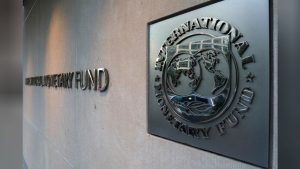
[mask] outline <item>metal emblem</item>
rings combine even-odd
[[[234,43],[243,36],[237,28],[225,21],[211,17],[200,17],[188,21],[175,28],[159,50],[154,69],[156,70],[155,81],[155,94],[159,105],[163,114],[167,117],[166,119],[177,129],[185,133],[194,137],[198,137],[209,138],[209,132],[214,125],[222,136],[224,133],[222,126],[224,122],[228,123],[232,127],[238,124],[238,116],[243,118],[243,113],[248,110],[254,98],[254,89],[241,85],[238,82],[244,79],[248,82],[253,82],[254,75],[250,72],[246,78],[239,76],[239,72],[247,71],[246,64],[254,63],[254,55],[244,57],[243,54],[250,44],[246,41]],[[232,48],[236,48],[237,54],[235,55]],[[237,66],[239,60],[241,63],[242,67]],[[205,30],[211,30],[210,34]],[[235,100],[235,105],[232,104]]]
[[[269,127],[270,65],[269,40],[269,5],[267,0],[226,0],[216,3],[210,2],[209,5],[196,9],[188,10],[148,23],[149,36],[148,97],[148,133],[198,148],[250,163],[258,166],[269,167]]]

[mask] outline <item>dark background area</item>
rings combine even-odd
[[[0,94],[5,95],[18,95],[22,93],[22,66],[21,62],[22,38],[23,9],[21,0],[0,0],[0,53],[0,80]]]
[[[279,169],[299,169],[300,167],[300,106],[300,67],[300,53],[299,49],[300,27],[299,19],[300,15],[300,0],[279,0],[278,9],[278,49],[278,98],[278,129],[279,127],[278,136],[278,159]]]
[[[22,165],[22,63],[22,39],[23,9],[21,0],[0,0],[0,169],[21,169]]]

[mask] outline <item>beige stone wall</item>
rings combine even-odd
[[[69,0],[31,0],[26,8],[23,68],[23,76],[26,77],[67,72],[91,68],[106,67],[110,74],[110,82],[108,92],[102,93],[72,89],[60,89],[24,86],[23,123],[23,154],[29,169],[150,169],[214,169],[219,168],[226,169],[248,169],[257,167],[160,138],[147,134],[146,110],[147,54],[147,23],[151,21],[198,4],[206,2],[203,0]]]

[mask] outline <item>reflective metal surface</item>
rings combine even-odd
[[[93,90],[102,92],[106,90],[108,87],[109,81],[109,77],[108,70],[105,68],[99,68],[97,69],[88,69],[84,71],[80,71],[65,73],[49,75],[39,76],[26,78],[25,80],[25,84],[27,85],[34,86],[39,86],[43,87],[45,86],[58,88],[56,87],[67,88],[72,88],[74,83],[75,84],[75,88],[84,90],[88,89],[89,90]]]
[[[269,7],[268,1],[260,0],[248,1],[226,0],[185,13],[149,23],[149,58],[148,105],[148,129],[149,133],[186,144],[261,166],[268,167],[269,130],[269,19],[268,11]],[[253,17],[259,14],[258,18]]]

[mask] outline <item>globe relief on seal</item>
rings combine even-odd
[[[248,49],[249,45],[247,41],[240,41],[243,36],[238,29],[227,22],[213,17],[200,17],[188,21],[173,30],[159,49],[154,69],[155,69],[155,95],[163,116],[174,128],[186,134],[196,138],[210,138],[211,133],[215,131],[221,135],[225,134],[225,129],[235,127],[245,116],[254,98],[254,90],[248,85],[254,82],[255,75],[247,69],[247,64],[255,63],[254,55],[247,56],[243,56],[244,52]],[[241,76],[241,72],[246,73],[247,77]],[[241,85],[241,80],[246,82]]]

